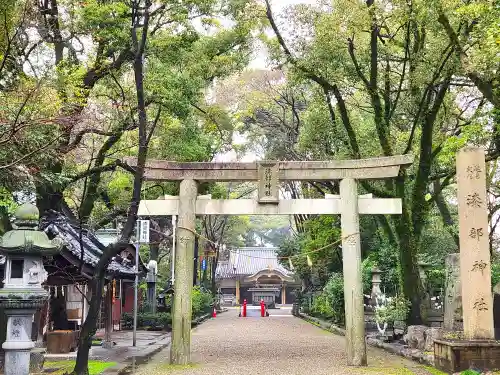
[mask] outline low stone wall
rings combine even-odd
[[[314,317],[301,312],[299,312],[297,316],[325,330],[329,331],[338,335],[345,336],[345,329],[334,324],[330,322]]]
[[[434,357],[433,352],[428,352],[418,349],[414,349],[402,344],[395,342],[385,342],[379,339],[375,335],[366,337],[366,343],[371,346],[380,348],[392,353],[426,365],[434,366]],[[338,335],[345,336],[345,329],[329,322],[315,317],[310,316],[301,312],[295,315],[323,329]]]
[[[389,352],[412,360],[427,365],[434,366],[434,356],[433,352],[426,352],[418,349],[410,348],[406,345],[401,344],[396,342],[385,342],[373,336],[365,338],[368,345],[376,347],[381,348]]]

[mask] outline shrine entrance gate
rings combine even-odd
[[[341,214],[341,226],[346,327],[347,365],[362,366],[367,365],[365,337],[360,239],[359,228],[359,214],[401,214],[402,204],[400,199],[384,199],[358,196],[357,179],[379,179],[396,177],[402,167],[410,166],[414,158],[410,155],[396,156],[367,159],[335,161],[288,161],[284,162],[264,161],[253,163],[183,163],[149,160],[146,165],[145,179],[159,181],[180,181],[180,196],[162,200],[141,200],[139,210],[139,216],[178,215],[178,226],[176,240],[174,295],[172,320],[171,363],[184,365],[190,363],[191,331],[191,291],[194,268],[193,261],[194,255],[195,221],[196,215],[282,215],[305,214]],[[258,199],[232,199],[225,200],[197,199],[197,181],[258,181]],[[325,181],[340,180],[340,195],[328,195],[323,199],[279,199],[278,182],[287,181]]]

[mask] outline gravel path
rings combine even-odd
[[[267,318],[251,317],[238,319],[236,310],[230,310],[204,323],[193,331],[192,358],[194,365],[182,368],[168,365],[168,348],[154,357],[147,365],[139,367],[135,373],[139,375],[150,375],[170,373],[174,374],[197,375],[269,374],[284,375],[345,375],[350,374],[421,375],[430,374],[417,364],[374,348],[368,347],[369,368],[354,368],[345,366],[346,359],[344,351],[345,341],[343,337],[334,335],[284,312],[274,312],[279,315]]]

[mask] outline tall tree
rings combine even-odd
[[[441,14],[438,6],[432,6],[427,1],[414,0],[409,2],[368,0],[364,3],[347,0],[333,1],[331,5],[322,7],[300,6],[291,10],[287,21],[293,25],[288,35],[283,33],[272,11],[270,1],[266,0],[266,17],[277,38],[268,42],[275,62],[288,65],[288,80],[295,82],[311,82],[323,99],[323,108],[317,106],[318,111],[328,114],[328,126],[317,128],[306,122],[301,131],[302,138],[314,130],[314,139],[337,139],[328,150],[332,156],[356,158],[413,153],[417,157],[412,169],[402,171],[394,181],[362,183],[362,189],[381,197],[400,197],[403,201],[403,215],[380,219],[388,238],[399,251],[400,275],[403,292],[411,301],[410,323],[421,323],[421,284],[417,267],[417,260],[423,231],[430,209],[443,189],[454,180],[454,151],[468,143],[479,143],[488,146],[488,160],[498,155],[491,129],[482,125],[491,115],[491,111],[483,106],[485,96],[464,85],[463,65],[464,60],[458,59],[459,47],[443,29],[438,21]],[[480,17],[473,22],[450,22],[455,33],[460,34],[484,30],[474,26],[483,21]]]
[[[133,103],[133,90],[128,73],[134,58],[133,46],[127,31],[134,5],[124,1],[73,3],[75,2],[39,1],[34,16],[37,33],[33,37],[46,56],[53,58],[52,72],[61,113],[67,121],[59,125],[60,137],[57,141],[57,156],[45,165],[44,173],[34,176],[38,194],[38,205],[42,212],[48,209],[60,209],[65,189],[85,179],[87,187],[79,205],[79,216],[87,223],[97,202],[101,197],[102,178],[106,173],[121,168],[132,172],[126,165],[110,155],[116,155],[117,148],[126,147],[127,138],[139,128],[134,114],[138,107]],[[200,89],[215,78],[241,68],[246,64],[245,52],[248,47],[248,36],[253,23],[245,13],[247,1],[230,1],[222,3],[216,0],[188,1],[181,3],[167,0],[154,3],[150,16],[149,37],[152,41],[148,69],[151,79],[145,82],[146,89],[152,93],[145,100],[146,107],[163,106],[157,114],[163,124],[199,111],[202,117],[218,118],[210,112],[210,106],[200,103]],[[91,141],[95,150],[91,156],[92,168],[80,174],[73,166],[80,164]],[[231,28],[222,28],[215,17],[222,15],[236,21]],[[193,26],[193,19],[199,19],[208,31],[204,33]]]
[[[249,35],[256,24],[249,1],[191,0],[180,3],[176,1],[88,1],[84,3],[59,0],[34,2],[2,2],[0,9],[6,28],[0,39],[0,93],[3,105],[0,109],[0,142],[10,147],[0,152],[1,187],[6,193],[8,202],[13,192],[24,188],[37,192],[37,204],[42,214],[48,210],[72,210],[82,226],[102,227],[120,218],[124,224],[118,243],[107,248],[90,283],[93,295],[87,321],[83,325],[75,373],[82,374],[87,372],[88,350],[102,296],[104,277],[110,259],[128,243],[134,229],[139,199],[144,194],[157,197],[159,192],[151,186],[142,187],[143,165],[150,148],[153,156],[169,155],[173,160],[208,160],[227,143],[232,128],[222,111],[204,100],[203,91],[215,78],[226,75],[243,68],[248,61]],[[2,201],[0,212],[2,227],[8,223],[8,210]],[[137,166],[133,168],[121,160],[124,155],[137,158]],[[178,188],[173,184],[162,184],[163,193],[173,193]],[[220,15],[235,22],[224,28],[217,19]],[[201,20],[200,26],[195,26],[193,19]]]
[[[125,224],[118,242],[107,247],[95,268],[93,277],[90,283],[90,289],[92,294],[86,319],[82,326],[80,334],[76,361],[73,373],[78,374],[88,374],[88,360],[89,352],[95,331],[101,304],[107,268],[113,257],[128,246],[135,227],[141,194],[145,165],[148,153],[148,145],[158,121],[158,115],[153,123],[148,123],[148,118],[144,80],[145,54],[150,22],[151,0],[145,0],[144,4],[140,1],[134,2],[132,10],[132,25],[130,31],[134,55],[133,64],[134,79],[136,90],[137,104],[138,150],[137,163],[134,175],[132,197]]]

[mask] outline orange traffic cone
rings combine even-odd
[[[216,318],[217,314],[215,306],[213,309],[212,318]]]

